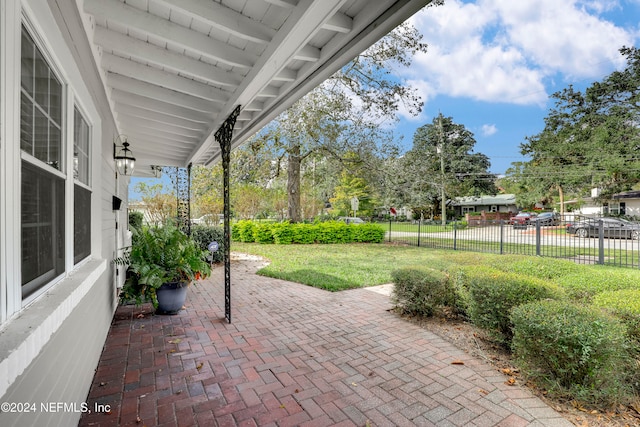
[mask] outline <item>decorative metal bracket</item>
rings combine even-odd
[[[238,105],[216,132],[214,136],[216,141],[220,144],[222,157],[223,175],[224,221],[224,254],[225,282],[225,317],[228,323],[231,323],[231,286],[230,263],[230,210],[230,206],[229,177],[230,173],[229,169],[230,165],[231,143],[235,123],[240,111],[240,105]]]
[[[177,213],[176,211],[177,223],[177,227],[185,233],[185,234],[190,235],[191,228],[190,209],[190,197],[191,169],[192,165],[190,164],[185,168],[176,167],[174,168],[165,168],[175,187],[176,191]]]

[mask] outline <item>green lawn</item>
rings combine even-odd
[[[260,270],[258,274],[305,284],[333,291],[379,285],[391,282],[391,271],[401,267],[413,265],[427,265],[437,269],[446,270],[453,265],[476,263],[480,260],[490,263],[495,261],[499,255],[431,249],[383,244],[285,245],[267,245],[233,242],[230,250],[262,256],[272,261],[270,265]]]

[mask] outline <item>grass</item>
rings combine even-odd
[[[347,244],[305,245],[280,245],[232,242],[231,250],[265,257],[271,261],[270,265],[260,270],[258,274],[300,283],[331,291],[335,291],[379,285],[392,282],[391,272],[399,268],[418,265],[431,267],[438,270],[449,271],[461,265],[493,265],[507,262],[512,263],[519,260],[526,262],[538,259],[531,256],[536,254],[534,250],[529,255],[509,254],[508,245],[505,245],[505,255],[436,248],[420,247],[389,244]],[[604,270],[610,269],[617,274],[628,271],[617,267],[584,265],[580,268]],[[590,250],[580,250],[584,254],[590,254]],[[627,274],[638,274],[636,269]],[[463,246],[458,242],[459,250]]]
[[[426,250],[422,248],[384,244],[284,245],[265,245],[250,243],[233,242],[230,250],[262,256],[270,260],[271,264],[258,272],[262,275],[297,282],[331,291],[335,291],[379,285],[392,282],[391,272],[398,268],[414,265],[427,265],[438,270],[446,270],[455,265],[470,263],[477,263],[479,259],[491,263],[497,255],[492,254],[466,253],[447,250]]]

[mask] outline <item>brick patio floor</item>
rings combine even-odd
[[[120,306],[115,315],[88,398],[89,408],[99,404],[111,411],[84,414],[79,426],[504,426],[547,426],[570,427],[571,423],[524,388],[505,385],[506,377],[486,363],[458,349],[437,335],[401,319],[392,312],[388,296],[365,289],[332,293],[302,285],[255,275],[255,263],[243,261],[232,263],[232,324],[224,320],[223,268],[216,268],[211,278],[190,289],[185,309],[175,316],[152,316],[150,307]]]

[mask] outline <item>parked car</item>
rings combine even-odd
[[[588,218],[573,223],[567,224],[566,232],[570,234],[574,234],[578,237],[599,237],[600,227],[602,226],[604,238],[624,238],[637,240],[640,239],[640,224],[619,218],[600,218],[602,219]]]
[[[529,221],[534,224],[540,224],[540,226],[556,226],[560,224],[560,215],[555,212],[543,212],[538,215],[534,218]]]
[[[356,217],[355,217],[339,217],[338,220],[345,222],[348,224],[361,224],[365,222],[360,218]]]
[[[536,217],[536,213],[525,212],[521,212],[509,219],[509,224],[518,225],[529,225],[532,219]]]
[[[194,225],[198,224],[205,225],[219,225],[223,223],[224,219],[224,214],[206,214],[198,218],[192,219],[192,224]]]

